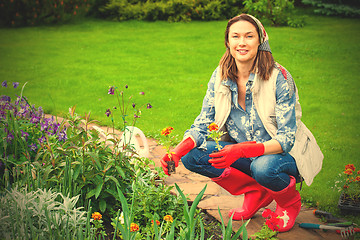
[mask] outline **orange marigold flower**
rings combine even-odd
[[[352,170],[349,168],[348,168],[343,172],[347,175],[352,175],[353,174],[353,170]]]
[[[348,185],[344,185],[343,187],[344,189],[348,189],[350,187]]]
[[[356,173],[359,175],[360,175],[360,170]]]
[[[130,226],[130,231],[133,232],[139,231],[139,226],[135,223],[131,223]]]
[[[360,182],[360,176],[357,176],[354,181],[359,182]]]
[[[350,170],[355,171],[355,168],[354,164],[348,164],[345,166],[345,170],[352,169]]]
[[[168,222],[171,222],[172,224],[173,220],[173,217],[170,215],[166,215],[165,217],[164,215],[164,220]]]
[[[156,224],[159,225],[160,225],[160,221],[156,220]],[[151,220],[152,225],[154,225],[154,220]]]
[[[171,134],[172,130],[174,130],[174,128],[172,127],[168,127],[163,129],[162,128],[161,135],[162,135],[166,136],[170,134]]]
[[[98,212],[94,212],[93,214],[92,212],[92,218],[95,220],[101,220],[102,219],[102,215]]]
[[[218,131],[219,129],[218,125],[216,123],[212,123],[208,126],[210,132],[211,131]]]

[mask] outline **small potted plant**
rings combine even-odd
[[[338,206],[342,213],[346,213],[359,214],[360,212],[360,170],[356,170],[354,164],[347,164],[344,171],[339,174],[340,180],[336,181],[336,185],[341,192],[340,198],[338,204]]]
[[[221,137],[227,132],[220,131],[218,125],[215,123],[211,123],[208,127],[208,131],[209,133],[208,138],[210,138],[214,140],[216,144],[216,147],[217,151],[220,151],[222,147],[219,143],[221,139]]]
[[[174,129],[174,128],[170,126],[171,127],[167,127],[163,129],[162,128],[161,135],[163,135],[166,139],[166,141],[164,145],[165,145],[166,151],[170,160],[170,161],[167,162],[168,166],[168,173],[171,174],[176,172],[175,163],[172,159],[172,155],[170,151],[171,144],[174,139],[175,136],[170,137],[170,135]]]

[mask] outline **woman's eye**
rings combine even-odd
[[[247,38],[253,38],[253,35],[248,35]]]

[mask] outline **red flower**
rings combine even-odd
[[[273,231],[278,231],[280,227],[279,226],[281,220],[279,220],[281,219],[277,217],[273,217],[271,218],[266,220],[265,224]]]
[[[213,131],[218,131],[219,129],[218,125],[215,123],[211,123],[208,127],[210,132]]]
[[[156,224],[159,225],[160,225],[160,221],[156,220]],[[152,225],[154,225],[154,220],[151,220]]]
[[[343,172],[347,175],[352,175],[353,174],[353,170],[349,168],[348,168]]]
[[[272,211],[269,209],[265,209],[262,214],[263,217],[266,218],[265,224],[273,231],[278,231],[281,220],[276,213]]]
[[[355,171],[355,167],[354,164],[348,164],[345,166],[345,170],[351,169],[349,170]]]
[[[265,218],[269,218],[270,216],[270,218],[274,217],[278,217],[277,216],[274,212],[269,209],[265,209],[262,214],[263,217]]]
[[[174,130],[174,128],[172,127],[166,127],[168,128],[164,128],[161,132],[161,135],[167,136],[167,135],[171,134],[172,130]]]

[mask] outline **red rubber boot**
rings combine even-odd
[[[248,175],[236,169],[230,167],[226,168],[222,175],[216,178],[212,178],[212,180],[233,195],[239,195],[244,194],[244,200],[243,207],[230,210],[229,217],[235,212],[232,219],[235,220],[243,220],[250,219],[260,208],[265,207],[271,203],[273,199],[266,189],[264,188],[251,177]]]
[[[268,191],[277,203],[276,211],[274,212],[280,217],[281,221],[279,232],[285,232],[290,230],[294,226],[296,218],[301,210],[301,197],[299,193],[296,189],[296,181],[294,177],[290,175],[290,184],[284,189],[280,191],[276,192],[272,191],[268,189]]]

